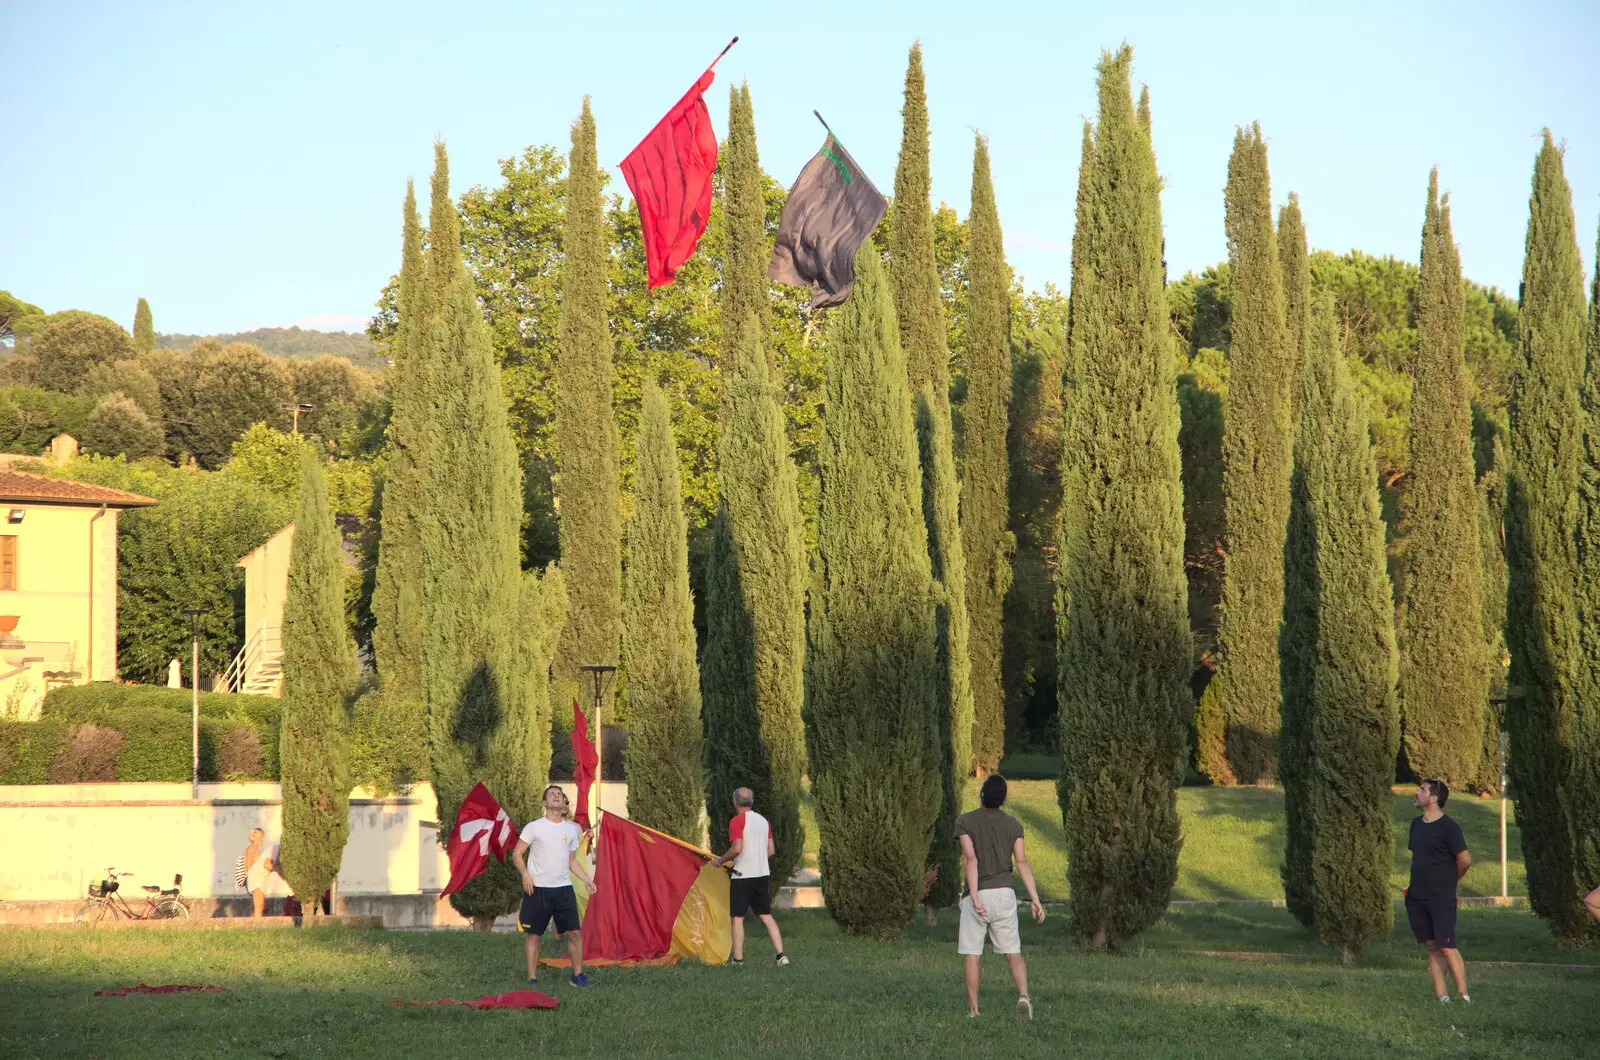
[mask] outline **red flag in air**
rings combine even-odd
[[[594,744],[588,737],[586,719],[575,698],[573,699],[574,723],[571,735],[571,744],[575,761],[574,775],[576,790],[576,798],[573,813],[574,821],[586,832],[592,827],[588,812],[589,794],[596,776],[599,756]]]
[[[708,858],[706,854],[673,837],[608,813],[601,823],[595,894],[589,899],[582,927],[585,959],[619,961],[655,959],[671,949],[673,927],[687,895]]]
[[[483,784],[478,782],[462,803],[448,841],[447,850],[451,871],[449,882],[440,895],[441,899],[458,890],[467,882],[485,871],[491,854],[502,862],[516,841],[517,831],[509,816]]]
[[[718,158],[717,140],[702,95],[714,80],[713,68],[708,68],[621,164],[622,173],[639,206],[650,290],[673,281],[677,269],[691,256],[708,223],[712,192],[712,177]]]

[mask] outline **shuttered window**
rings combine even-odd
[[[18,538],[14,536],[0,536],[0,591],[17,590],[17,544]]]

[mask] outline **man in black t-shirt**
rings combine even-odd
[[[1447,966],[1462,1001],[1469,1002],[1463,961],[1459,952],[1456,935],[1457,905],[1457,883],[1472,863],[1460,825],[1442,812],[1450,794],[1447,785],[1439,779],[1426,779],[1419,784],[1414,801],[1422,814],[1411,823],[1408,847],[1412,854],[1410,881],[1405,893],[1405,910],[1417,941],[1427,946],[1430,972],[1439,1001],[1449,1002],[1445,971]]]

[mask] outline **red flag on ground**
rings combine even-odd
[[[571,735],[571,744],[574,755],[574,776],[576,788],[576,798],[573,813],[574,821],[586,832],[592,827],[588,811],[589,795],[597,773],[599,755],[595,746],[588,736],[586,719],[575,697],[573,703],[574,723]]]
[[[490,995],[474,1000],[462,1000],[447,998],[432,1001],[400,1000],[391,1001],[392,1005],[461,1005],[478,1009],[498,1008],[521,1009],[552,1009],[559,1006],[559,1000],[543,992],[527,990],[516,990],[504,994]]]
[[[674,923],[708,856],[666,834],[643,827],[616,814],[606,814],[600,825],[600,854],[596,870],[597,892],[590,897],[582,927],[585,960],[645,960],[662,956],[671,949]]]
[[[440,895],[440,900],[458,890],[467,882],[485,871],[491,854],[498,860],[503,861],[515,842],[517,831],[509,816],[482,782],[478,782],[461,805],[447,845],[447,850],[451,871],[449,882]]]
[[[712,195],[712,177],[718,157],[717,140],[702,95],[714,80],[714,62],[621,163],[621,169],[639,207],[650,290],[672,282],[676,271],[692,254],[707,225]]]

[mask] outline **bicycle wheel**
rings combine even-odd
[[[75,917],[75,921],[93,924],[108,920],[119,920],[119,914],[114,904],[110,900],[104,899],[88,898],[80,908]]]
[[[169,897],[157,902],[154,911],[154,919],[186,919],[190,918],[190,912],[186,904],[176,897]]]

